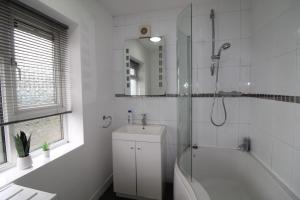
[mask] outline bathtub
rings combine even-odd
[[[300,200],[267,169],[257,160],[251,155],[247,153],[232,149],[213,148],[207,147],[202,147],[193,151],[192,177],[181,168],[186,168],[185,165],[188,165],[192,162],[187,162],[190,155],[190,151],[186,151],[179,159],[179,163],[181,167],[179,167],[177,161],[175,165],[174,176],[174,199],[177,200]]]

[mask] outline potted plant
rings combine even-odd
[[[43,150],[45,158],[49,158],[50,156],[50,150],[49,145],[46,141],[42,146],[42,150]]]
[[[29,153],[30,153],[30,147],[31,135],[27,138],[26,134],[22,131],[20,131],[20,134],[16,134],[14,137],[15,145],[18,155],[17,162],[18,167],[22,170],[32,167],[32,159]]]

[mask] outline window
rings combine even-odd
[[[15,132],[18,132],[23,131],[28,134],[31,134],[31,151],[33,151],[41,147],[42,144],[47,141],[47,142],[51,144],[62,140],[64,137],[62,118],[64,116],[52,116],[54,117],[50,117],[34,120],[29,121],[15,124],[14,127]]]
[[[15,63],[17,67],[16,74],[16,86],[17,106],[19,110],[39,106],[53,105],[56,104],[55,80],[54,59],[54,43],[51,35],[43,31],[32,26],[31,27],[27,26],[21,22],[19,22],[14,29],[14,49]],[[27,42],[31,44],[25,44],[26,48],[23,43],[28,43]]]
[[[130,60],[130,68],[129,72],[130,78],[130,85],[131,87],[130,86],[131,93],[129,94],[133,95],[137,95],[138,83],[138,71],[140,64],[137,62],[131,59]]]
[[[51,144],[67,140],[65,132],[65,114],[71,113],[71,106],[69,76],[67,64],[67,26],[60,23],[17,1],[1,1],[0,4],[0,126],[1,130],[0,141],[0,165],[7,162],[11,162],[8,155],[13,150],[8,147],[14,148],[13,141],[9,138],[13,135],[23,130],[27,135],[32,135],[31,140],[31,151],[38,149],[45,141]]]
[[[4,136],[4,132],[3,127],[0,131],[1,134],[0,139],[0,165],[4,163],[6,163],[7,159],[6,158],[6,152]]]

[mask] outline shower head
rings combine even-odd
[[[224,50],[225,50],[231,47],[231,44],[229,43],[225,43],[220,47]]]
[[[218,56],[220,56],[222,51],[222,50],[226,50],[231,47],[231,44],[229,43],[226,43],[222,44],[222,45],[219,50],[218,52]]]

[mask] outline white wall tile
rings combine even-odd
[[[175,69],[177,69],[177,65],[176,63],[177,59],[176,50],[176,45],[167,45],[166,48],[167,53],[166,54],[166,67],[169,69],[177,70]]]
[[[246,93],[249,93],[250,91],[250,83],[251,85],[250,78],[250,67],[246,66],[242,67],[240,67],[239,72],[239,91]]]
[[[296,10],[292,10],[288,12],[286,12],[274,21],[273,20],[272,25],[276,31],[272,34],[274,38],[275,42],[275,56],[277,56],[295,49],[297,48],[297,26],[298,28],[300,22],[299,21],[300,16],[299,11],[300,9]]]
[[[175,69],[171,69],[167,68],[166,71],[167,88],[167,93],[176,94],[177,92],[177,70]]]
[[[299,70],[297,50],[298,31],[300,14],[299,13],[300,9],[293,0],[283,1],[274,1],[268,0],[262,1],[256,0],[252,0],[252,22],[253,26],[252,29],[253,37],[251,41],[251,66],[250,70],[251,88],[251,92],[258,93],[289,95],[299,95]],[[295,172],[298,161],[297,155],[300,142],[299,131],[299,113],[298,104],[267,100],[257,99],[259,100],[252,100],[251,107],[251,122],[253,153],[271,168],[275,174],[299,195],[299,179]]]
[[[226,13],[217,14],[216,17],[218,29],[219,37],[220,40],[225,40],[236,39],[241,37],[240,33],[241,33],[240,29],[241,30],[240,26],[241,22],[241,18],[240,12],[230,12]]]
[[[197,82],[198,84],[198,90],[196,90],[200,93],[210,93],[214,92],[215,88],[215,77],[211,76],[211,73],[210,68],[201,68],[197,70],[198,74],[197,76],[198,78]]]
[[[212,40],[211,31],[212,27],[211,22],[211,18],[210,20],[209,15],[205,16],[202,15],[198,16],[200,15],[196,16],[193,16],[193,22],[192,20],[193,30],[193,41],[196,42],[201,42],[210,41]]]
[[[254,126],[250,129],[252,132],[252,153],[267,166],[270,168],[271,168],[272,153],[272,145],[273,139],[267,135],[261,130],[257,128]]]
[[[240,71],[239,67],[220,67],[219,74],[219,90],[226,91],[226,92],[233,91],[238,91],[239,87],[239,71]]]
[[[238,145],[237,126],[233,124],[229,124],[227,123],[226,125],[217,128],[217,146],[221,147],[236,148]]]
[[[167,130],[167,144],[172,145],[177,145],[177,121],[169,121],[163,120],[159,122],[161,124],[166,126]]]
[[[246,137],[251,139],[252,137],[252,135],[250,131],[250,124],[238,124],[237,135],[238,133],[238,145],[243,143],[243,139]]]
[[[251,0],[241,0],[241,9],[244,10],[250,10],[251,8]]]
[[[211,8],[217,11],[218,11],[219,7],[219,0],[197,0],[193,2],[193,15],[196,15],[194,16],[200,15],[209,16]]]
[[[238,123],[239,121],[239,99],[237,98],[226,98],[224,99],[227,116],[227,120],[226,123]],[[224,121],[225,118],[224,109],[222,102],[222,98],[216,98],[215,103],[213,115],[213,117],[218,124],[219,124]],[[212,98],[209,98],[209,103],[210,103],[207,109],[208,109],[209,112],[208,119],[210,119],[210,112],[213,100]]]
[[[295,120],[296,124],[294,124],[295,131],[294,140],[294,147],[298,150],[300,151],[300,125],[299,121],[300,117],[300,106],[299,104],[295,104],[297,105],[294,105],[294,107],[296,115]]]
[[[240,11],[241,7],[241,1],[239,0],[229,0],[223,1],[225,0],[220,0],[219,3],[219,12],[225,12]]]
[[[193,44],[195,47],[195,53],[194,55],[196,64],[198,68],[203,68],[210,67],[211,65],[212,46],[211,42],[194,42]]]
[[[252,39],[250,38],[243,38],[242,40],[241,38],[240,45],[240,54],[241,58],[240,63],[242,66],[250,66],[251,64],[251,49]]]
[[[119,50],[123,49],[124,43],[125,40],[123,39],[125,38],[124,33],[124,27],[120,26],[116,27],[113,27],[113,49],[115,50]]]
[[[212,98],[193,98],[193,121],[194,119],[195,123],[200,122],[210,122],[210,115],[212,102]]]
[[[196,140],[193,142],[201,146],[216,146],[217,144],[217,135],[216,127],[215,127],[209,122],[205,122],[207,123],[195,123],[196,129],[194,133],[193,131],[193,135],[197,135],[197,140]]]
[[[297,64],[296,51],[292,51],[292,52],[285,54],[282,55],[278,57],[274,58],[274,64],[271,69],[270,67],[268,74],[269,72],[272,83],[271,87],[272,87],[273,92],[277,94],[288,95],[299,95],[298,82],[299,78],[298,75]]]
[[[252,14],[251,11],[247,10],[243,10],[241,13],[241,37],[244,38],[248,38],[252,36],[252,27],[251,18]]]
[[[296,195],[300,196],[300,175],[299,171],[300,167],[300,151],[294,151],[294,156],[293,163],[291,167],[292,167],[292,174],[291,183],[291,187],[296,194]]]
[[[293,161],[293,149],[288,145],[274,140],[272,155],[272,168],[286,184],[289,184],[291,181],[292,170],[291,168]]]
[[[247,98],[239,98],[239,108],[238,110],[239,114],[239,118],[238,116],[239,123],[243,124],[248,123],[248,124],[251,123],[251,117],[250,119],[251,110],[253,106],[251,100],[253,99]]]
[[[161,120],[177,120],[177,102],[176,98],[163,98],[160,103],[159,109],[160,117]]]
[[[167,145],[167,168],[166,173],[167,181],[169,182],[173,182],[173,178],[175,162],[177,153],[177,146],[175,145]]]
[[[197,68],[193,68],[192,71],[192,93],[199,93],[200,86],[199,81],[198,74],[198,70]]]

